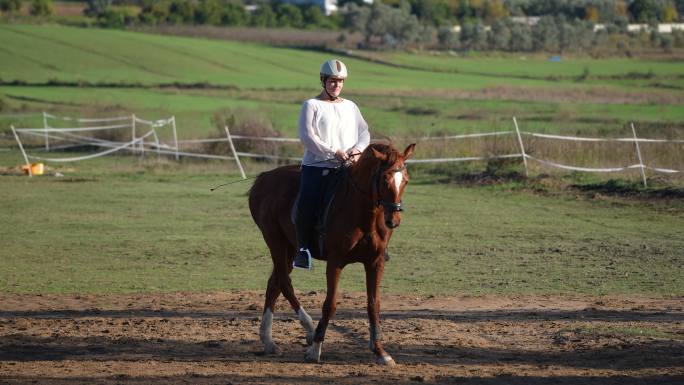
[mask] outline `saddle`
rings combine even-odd
[[[317,214],[316,221],[313,227],[314,234],[310,234],[312,240],[316,241],[320,255],[323,255],[323,248],[326,231],[330,221],[329,214],[340,183],[346,172],[346,168],[340,167],[341,168],[331,169],[329,175],[327,176],[328,180],[325,191],[323,193],[323,198],[316,209]],[[293,204],[291,212],[291,222],[295,224],[296,213],[298,208],[297,203],[299,200],[299,192]]]

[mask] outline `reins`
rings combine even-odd
[[[378,168],[373,174],[372,180],[373,180],[372,184],[373,190],[370,199],[373,202],[374,206],[381,206],[385,209],[390,210],[393,212],[399,212],[403,211],[403,206],[402,201],[396,202],[391,202],[380,199],[378,199],[379,193],[379,185],[381,182],[380,175],[389,169]],[[354,181],[350,174],[348,172],[346,176],[353,188],[363,196],[367,196],[369,194],[363,191]],[[400,172],[406,169],[406,165],[404,163],[402,166],[391,170],[394,172]]]

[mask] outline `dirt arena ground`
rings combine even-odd
[[[466,384],[684,384],[684,297],[662,299],[615,297],[538,297],[522,296],[496,297],[426,297],[406,295],[383,296],[383,329],[386,346],[399,365],[392,367],[376,366],[367,347],[368,333],[364,294],[343,294],[323,347],[322,364],[304,363],[305,335],[282,298],[273,325],[274,338],[282,350],[281,356],[264,356],[257,338],[263,295],[259,291],[242,293],[106,295],[0,295],[0,384],[297,384],[408,384],[431,383]],[[303,306],[317,319],[324,293],[301,293]]]

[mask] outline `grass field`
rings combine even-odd
[[[15,293],[107,293],[263,289],[271,267],[265,244],[249,215],[246,194],[250,181],[210,192],[212,186],[238,177],[221,163],[146,163],[127,157],[95,160],[58,168],[65,176],[61,178],[2,176],[3,198],[0,205],[4,244],[1,252],[0,291]],[[448,294],[639,294],[657,296],[683,295],[684,291],[682,264],[684,213],[681,200],[644,202],[609,196],[589,199],[585,193],[540,194],[518,185],[469,186],[436,184],[431,176],[414,169],[414,179],[405,196],[406,213],[390,247],[393,259],[389,262],[382,290],[393,293]],[[295,286],[301,290],[318,290],[324,287],[323,263],[319,263],[315,273],[294,272]],[[363,267],[350,266],[343,275],[343,290],[363,291]],[[1,165],[14,164],[19,153],[0,153]],[[250,174],[263,166],[252,164]]]
[[[48,168],[62,172],[65,178],[0,176],[4,200],[0,203],[2,236],[0,291],[18,293],[195,291],[261,289],[271,268],[265,247],[246,209],[248,182],[211,193],[208,188],[238,174],[233,166],[220,163],[145,161],[123,156]],[[488,185],[442,183],[470,165],[449,169],[412,167],[415,179],[406,196],[407,212],[394,240],[384,290],[397,293],[538,294],[554,293],[680,295],[684,292],[682,277],[682,200],[641,198],[639,188],[627,183],[636,197],[610,196],[612,185],[593,177],[571,176],[570,182],[556,181],[548,189],[544,179]],[[121,31],[30,25],[4,24],[0,26],[0,102],[4,113],[48,112],[74,116],[111,116],[134,113],[149,120],[176,115],[181,138],[206,137],[216,132],[213,114],[263,117],[283,136],[295,136],[300,101],[316,93],[318,64],[332,53],[214,40],[162,36]],[[359,104],[375,136],[411,137],[452,133],[511,130],[511,116],[517,116],[523,130],[606,136],[631,135],[628,122],[635,121],[641,136],[682,138],[684,117],[681,62],[662,60],[564,58],[561,63],[550,63],[546,57],[441,56],[425,54],[357,53],[343,57],[352,73],[344,93]],[[681,150],[674,146],[665,155],[660,148],[644,146],[648,161],[664,168],[682,165]],[[322,274],[294,273],[298,289],[309,290],[323,288]],[[42,118],[0,117],[0,131],[7,133],[9,125],[42,127]],[[362,269],[356,265],[344,273],[343,288],[363,290]],[[0,151],[0,166],[10,169],[22,161],[18,151]],[[633,162],[633,148],[608,162]],[[490,149],[464,143],[454,145],[471,152]],[[251,175],[273,165],[249,163]],[[566,187],[578,181],[590,186],[587,191]],[[550,149],[561,155],[575,150],[558,145]],[[604,165],[607,160],[589,155],[586,160]],[[539,140],[530,149],[540,152]]]
[[[117,111],[134,112],[140,116],[159,117],[174,114],[178,119],[181,137],[203,137],[216,130],[210,118],[213,112],[238,110],[269,119],[281,134],[292,136],[296,131],[295,123],[301,101],[317,92],[318,63],[335,54],[219,40],[163,36],[114,30],[83,29],[48,25],[2,24],[0,28],[0,51],[4,54],[0,66],[0,93],[7,111],[48,111],[70,115],[110,115]],[[452,56],[420,54],[341,54],[351,72],[344,94],[358,103],[375,133],[396,136],[492,131],[511,128],[511,117],[516,115],[527,129],[544,132],[559,132],[590,135],[623,132],[628,122],[634,121],[642,133],[658,136],[663,129],[682,129],[684,97],[681,88],[684,71],[680,61],[618,58],[604,59],[565,57],[561,63],[550,63],[545,56]],[[43,122],[23,122],[0,117],[0,128],[13,123],[19,125],[37,125]],[[380,62],[366,60],[367,55],[379,57]],[[185,88],[169,87],[179,83]]]

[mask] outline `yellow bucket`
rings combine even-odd
[[[31,175],[43,175],[44,171],[44,164],[42,163],[33,163],[29,165],[23,165],[22,168],[25,174],[29,175],[29,167]]]

